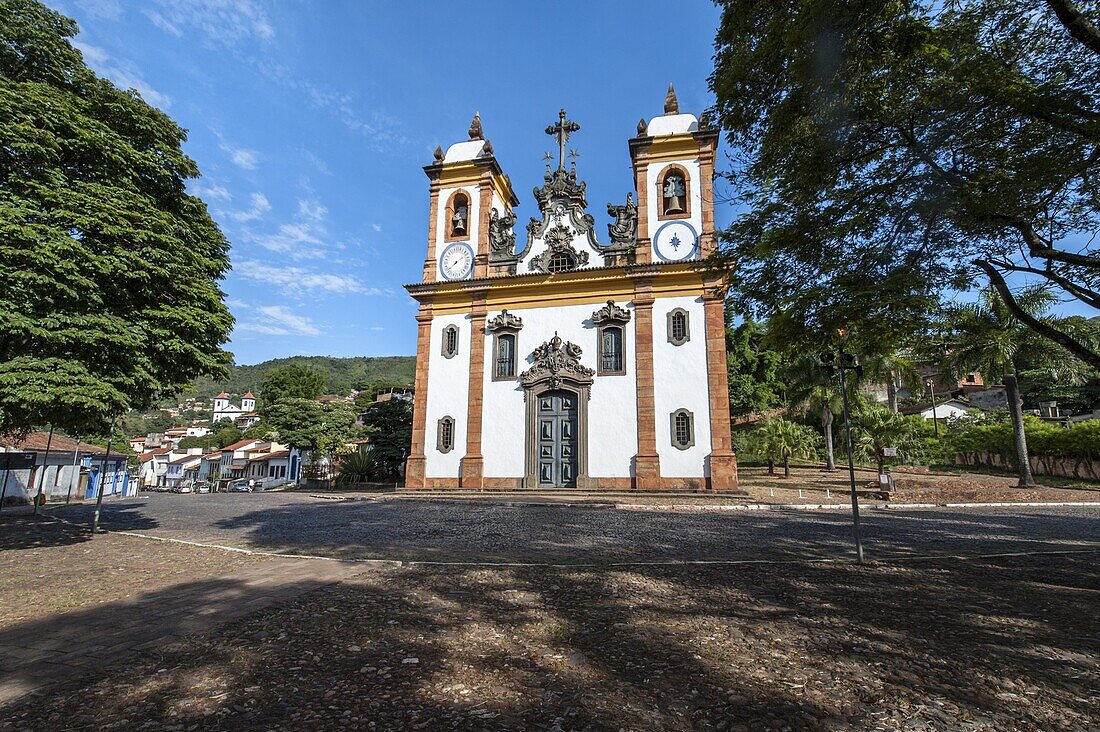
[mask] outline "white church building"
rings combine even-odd
[[[533,195],[539,212],[525,226],[525,240],[517,241],[515,207],[520,203],[476,115],[467,140],[436,151],[434,162],[424,168],[431,184],[428,241],[421,282],[405,286],[419,304],[417,361],[412,448],[406,471],[407,488],[646,490],[730,490],[737,486],[736,460],[731,447],[724,327],[724,274],[702,265],[716,245],[712,187],[719,130],[680,110],[670,85],[663,114],[637,124],[637,135],[628,141],[635,188],[621,205],[608,205],[607,239],[602,241],[574,161],[566,165],[566,142],[581,128],[563,112],[545,131],[557,141],[558,157]]]
[[[223,391],[213,399],[212,424],[224,419],[230,419],[236,423],[243,418],[255,416],[256,399],[250,391],[243,395],[239,406],[233,404],[230,400],[230,396]]]

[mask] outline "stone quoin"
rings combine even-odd
[[[557,142],[558,156],[548,155],[543,184],[532,191],[538,210],[517,238],[515,208],[520,203],[476,114],[467,140],[437,150],[434,162],[424,168],[430,181],[428,241],[421,282],[405,286],[419,303],[417,359],[412,448],[405,471],[408,489],[730,490],[737,487],[736,459],[731,446],[724,326],[725,273],[703,262],[714,250],[713,176],[718,131],[681,112],[670,84],[663,114],[638,124],[638,136],[628,140],[635,185],[623,204],[608,204],[607,241],[602,241],[567,143],[581,128],[562,111],[546,131]]]

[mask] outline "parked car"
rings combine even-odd
[[[200,481],[195,484],[195,492],[200,494],[211,493],[211,486],[209,482],[205,481]]]
[[[193,488],[190,482],[181,482],[175,487],[174,491],[178,493],[193,493]]]
[[[252,489],[249,485],[249,480],[238,480],[232,482],[229,487],[230,492],[252,492]]]

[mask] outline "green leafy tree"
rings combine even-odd
[[[924,433],[923,418],[919,416],[906,416],[895,413],[887,407],[863,398],[854,401],[851,416],[853,447],[861,458],[874,460],[880,475],[885,474],[887,459],[886,448],[896,448],[898,459],[905,460],[916,450]]]
[[[734,328],[726,327],[727,367],[731,416],[743,416],[763,412],[779,405],[784,385],[777,374],[781,358],[780,354],[764,346],[765,330],[752,321],[747,321]]]
[[[738,156],[729,174],[735,199],[747,209],[724,234],[723,255],[737,262],[735,292],[740,310],[764,317],[779,313],[782,340],[812,342],[840,327],[852,327],[860,340],[851,350],[874,354],[895,345],[899,334],[918,332],[938,307],[943,289],[966,289],[981,275],[988,277],[1018,321],[1099,368],[1098,350],[1051,323],[1031,318],[1006,285],[1005,274],[1048,284],[1091,308],[1100,308],[1100,255],[1091,240],[1100,227],[1100,12],[1095,5],[1063,0],[862,0],[794,0],[784,3],[726,0],[716,41],[715,69],[711,79],[718,118]]]
[[[337,476],[337,482],[341,484],[354,484],[374,480],[379,471],[377,463],[377,456],[372,452],[366,452],[354,451],[340,458]]]
[[[370,434],[371,446],[370,450],[375,470],[371,475],[377,480],[397,480],[411,447],[412,420],[412,402],[404,399],[389,399],[389,400],[372,404],[363,414],[363,422]]]
[[[985,289],[976,303],[951,307],[947,316],[952,344],[947,363],[956,374],[978,371],[991,381],[997,374],[1002,376],[1015,438],[1015,454],[1021,486],[1035,485],[1030,466],[1018,375],[1020,361],[1025,355],[1032,365],[1044,364],[1050,372],[1069,380],[1080,380],[1085,370],[1083,364],[1060,346],[1037,333],[1015,315],[1016,308],[1022,309],[1031,319],[1048,323],[1053,327],[1067,328],[1063,320],[1045,314],[1056,299],[1046,287],[1031,287],[1016,295],[1016,307],[1010,309],[994,288]]]
[[[775,462],[781,462],[784,468],[784,478],[790,478],[790,457],[812,458],[816,456],[820,437],[815,431],[803,425],[780,418],[772,418],[767,420],[753,432],[753,440],[757,452],[767,459],[769,474],[774,474]]]
[[[272,438],[310,454],[312,463],[319,464],[332,461],[358,434],[355,411],[345,402],[322,403],[313,399],[290,398],[277,401],[263,409],[263,419],[270,427]]]
[[[25,430],[49,422],[71,433],[89,434],[103,430],[109,416],[148,408],[203,374],[221,376],[230,360],[223,348],[233,322],[218,284],[229,267],[228,244],[201,200],[186,193],[185,182],[199,176],[197,165],[180,150],[187,134],[165,114],[147,104],[136,91],[122,91],[90,70],[69,40],[78,32],[75,22],[32,0],[3,0],[0,11],[0,289],[0,432]]]
[[[824,442],[826,470],[835,470],[834,430],[835,416],[840,413],[842,408],[839,382],[835,375],[823,367],[818,355],[805,354],[791,359],[782,367],[782,379],[788,384],[787,397],[788,406],[794,410],[817,416],[822,427]]]
[[[264,404],[270,405],[285,399],[314,399],[321,394],[325,386],[324,376],[307,367],[294,364],[289,364],[273,370],[263,379],[260,389],[260,395],[263,400]]]

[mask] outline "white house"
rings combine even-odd
[[[164,485],[171,489],[177,488],[187,480],[195,480],[196,474],[204,456],[200,453],[189,453],[167,461],[164,479]],[[190,469],[191,475],[187,474]]]
[[[934,407],[930,404],[923,404],[901,409],[902,414],[918,414],[925,420],[935,419],[941,422],[947,421],[965,415],[974,408],[970,403],[959,399],[948,399],[942,402],[937,403]]]
[[[255,410],[256,400],[252,393],[248,392],[243,395],[239,406],[232,404],[228,393],[222,392],[213,399],[212,419],[214,423],[224,419],[229,419],[235,422],[242,416]]]

